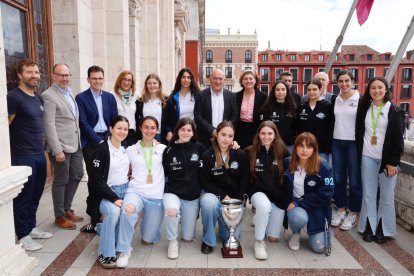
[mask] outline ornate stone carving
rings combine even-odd
[[[129,14],[130,16],[134,16],[138,21],[141,21],[142,15],[141,16],[142,6],[142,0],[129,0]]]

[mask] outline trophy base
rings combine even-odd
[[[225,247],[221,248],[223,258],[243,258],[243,255],[241,246],[240,246],[236,249],[232,249]]]

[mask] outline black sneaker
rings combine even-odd
[[[105,257],[101,254],[98,256],[98,260],[100,264],[103,268],[115,268],[116,266],[116,257]]]
[[[94,225],[90,223],[86,225],[85,225],[80,228],[80,232],[89,233],[96,233],[95,229],[95,225]]]

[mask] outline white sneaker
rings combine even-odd
[[[178,244],[177,240],[171,240],[170,242],[169,240],[168,251],[167,255],[169,259],[174,259],[178,258],[179,252],[179,242]]]
[[[255,227],[255,213],[252,217],[251,226],[254,227]]]
[[[53,235],[52,233],[43,231],[37,228],[33,228],[29,235],[32,239],[48,239],[53,237]]]
[[[346,217],[346,211],[341,211],[343,212],[336,212],[336,213],[332,218],[331,222],[331,226],[332,226],[336,227],[341,225],[345,219]]]
[[[259,260],[263,260],[267,259],[266,247],[264,241],[257,241],[257,240],[255,241],[254,252],[255,258]]]
[[[35,241],[28,235],[17,241],[23,246],[21,247],[27,251],[35,251],[40,250],[44,247],[43,246]]]
[[[341,226],[340,227],[341,230],[345,230],[346,231],[351,230],[354,226],[356,222],[356,215],[348,215],[345,219]]]
[[[300,233],[296,233],[298,234],[293,234],[288,244],[290,249],[296,251],[298,251],[300,248]]]
[[[122,268],[127,266],[128,264],[131,253],[132,252],[121,252],[117,259],[116,264],[117,267]]]

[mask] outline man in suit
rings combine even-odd
[[[44,101],[44,118],[43,122],[46,142],[46,149],[49,155],[49,158],[54,168],[54,178],[52,186],[52,195],[56,225],[66,230],[76,229],[75,222],[79,222],[84,221],[82,217],[76,215],[71,208],[72,202],[79,184],[83,175],[82,152],[81,148],[79,122],[79,111],[71,90],[69,86],[69,81],[71,76],[69,67],[64,64],[56,64],[53,68],[53,77],[54,84],[41,94]]]
[[[330,102],[332,102],[331,101],[333,94],[334,93],[327,92],[327,88],[330,80],[328,74],[324,72],[318,72],[314,77],[320,80],[322,84],[321,93],[319,100],[323,100],[324,99]],[[301,102],[307,102],[308,100],[308,96],[307,94],[302,97]]]
[[[285,82],[289,88],[291,92],[293,98],[297,106],[300,104],[301,100],[301,98],[297,91],[293,91],[292,87],[293,85],[293,76],[291,72],[289,71],[283,71],[280,75],[280,80]]]
[[[216,128],[218,124],[225,120],[231,121],[236,128],[238,117],[237,104],[235,94],[223,88],[224,84],[224,72],[219,69],[214,69],[209,78],[211,87],[198,92],[195,98],[194,117],[197,127],[197,136],[199,141],[203,144],[208,147],[211,143],[210,139],[216,134]]]
[[[88,159],[93,152],[95,147],[100,143],[108,138],[110,121],[116,116],[118,115],[116,101],[113,95],[101,89],[104,81],[104,69],[95,65],[88,68],[88,76],[87,80],[90,85],[90,88],[82,92],[75,97],[79,108],[79,120],[81,135],[82,148],[87,171],[91,165],[88,161]]]

